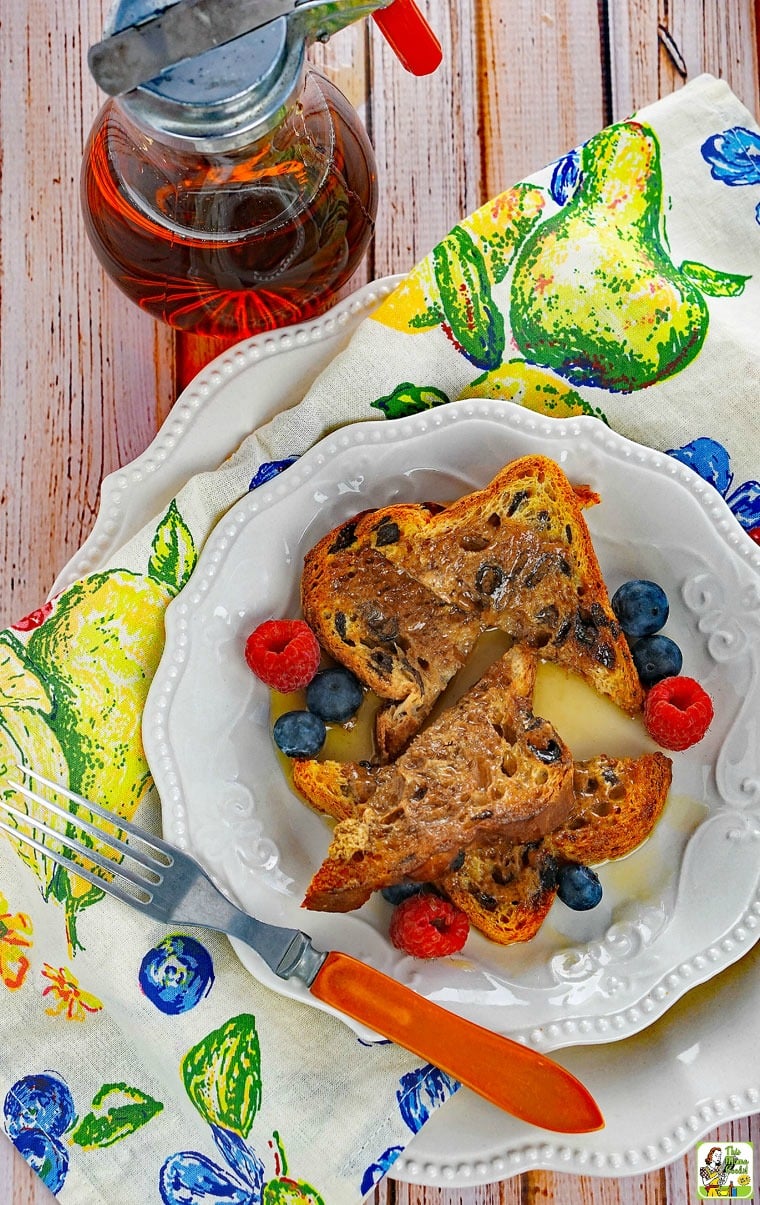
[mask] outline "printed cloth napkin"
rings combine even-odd
[[[759,429],[760,355],[760,129],[724,84],[703,76],[679,92],[601,133],[462,221],[365,321],[302,402],[255,432],[214,471],[200,474],[108,563],[0,634],[0,789],[5,800],[23,808],[9,783],[20,760],[154,830],[160,826],[159,804],[141,742],[142,706],[164,643],[163,610],[187,583],[214,523],[237,499],[289,465],[327,431],[351,421],[384,421],[463,398],[489,396],[556,416],[591,414],[635,440],[663,449],[692,467],[718,489],[750,538],[760,536]],[[352,1205],[366,1194],[457,1084],[392,1044],[365,1045],[341,1021],[261,987],[240,965],[225,939],[200,930],[167,931],[56,866],[43,851],[28,851],[3,836],[0,840],[0,1094],[5,1132],[54,1193],[74,1205],[282,1205]]]

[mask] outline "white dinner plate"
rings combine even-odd
[[[760,878],[756,725],[760,643],[746,638],[746,605],[760,599],[760,576],[739,549],[752,548],[719,495],[677,460],[625,440],[594,418],[548,419],[498,401],[462,401],[403,419],[355,423],[326,437],[283,474],[241,499],[217,525],[202,551],[190,582],[167,610],[165,650],[145,707],[148,754],[162,801],[166,835],[197,856],[218,883],[248,911],[273,924],[306,928],[320,949],[342,949],[477,1023],[542,1050],[615,1040],[644,1028],[693,986],[725,968],[754,943]],[[670,801],[652,837],[630,857],[600,868],[604,898],[593,912],[574,913],[557,900],[538,935],[528,943],[503,947],[473,931],[460,955],[421,962],[394,948],[387,935],[391,909],[379,895],[355,913],[305,913],[300,905],[311,877],[327,853],[332,827],[292,792],[271,737],[270,691],[249,671],[244,658],[245,637],[264,619],[298,615],[302,557],[324,534],[366,508],[396,501],[445,501],[484,485],[512,458],[537,451],[558,460],[571,480],[589,483],[603,498],[586,516],[610,591],[627,578],[649,577],[661,583],[672,603],[668,631],[683,650],[686,668],[713,697],[716,717],[704,741],[674,757]],[[303,983],[278,979],[246,946],[234,943],[250,972],[284,994],[314,1003]],[[584,754],[618,751],[593,744]],[[707,868],[721,890],[707,889]]]
[[[685,995],[666,1015],[637,1036],[606,1046],[577,1046],[564,1052],[562,1061],[592,1089],[606,1116],[606,1128],[602,1132],[554,1143],[463,1089],[418,1134],[391,1170],[393,1178],[452,1187],[482,1184],[537,1167],[592,1175],[639,1174],[679,1157],[716,1124],[757,1111],[760,1094],[760,1013],[755,1004],[760,986],[760,952],[756,947],[718,976]],[[185,389],[153,442],[140,457],[103,480],[100,510],[92,534],[59,575],[54,590],[106,565],[110,555],[159,511],[190,474],[219,464],[244,436],[303,395],[317,375],[346,344],[356,326],[399,279],[393,277],[367,286],[322,318],[297,327],[250,339],[219,356]],[[710,871],[705,874],[707,890],[714,890],[721,881]],[[739,537],[722,511],[719,518],[735,542]],[[756,639],[757,598],[749,608]],[[757,906],[752,907],[749,928],[755,929]]]

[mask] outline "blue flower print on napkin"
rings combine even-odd
[[[213,1138],[227,1166],[218,1165],[215,1161],[196,1151],[178,1152],[165,1161],[160,1173],[159,1188],[163,1205],[200,1205],[207,1201],[220,1205],[260,1205],[265,1179],[264,1165],[254,1150],[239,1136],[220,1127],[212,1126]]]
[[[249,492],[270,481],[299,459],[298,455],[292,455],[279,460],[265,462],[260,465],[249,484]]]
[[[451,1097],[459,1088],[459,1083],[449,1075],[429,1064],[403,1075],[397,1093],[401,1115],[413,1133],[417,1133],[429,1118],[433,1110]]]
[[[366,1170],[362,1179],[360,1190],[362,1197],[366,1196],[370,1191],[386,1174],[398,1157],[402,1154],[403,1148],[399,1146],[394,1146],[386,1149],[377,1161],[371,1164]]]
[[[580,150],[576,148],[568,153],[556,162],[550,184],[550,192],[552,197],[558,205],[562,206],[570,199],[577,189],[581,181]]]
[[[760,185],[760,134],[741,126],[736,126],[708,138],[701,147],[702,157],[710,164],[712,177],[731,187],[754,185]],[[760,223],[760,202],[755,211],[756,220]]]
[[[751,479],[744,482],[731,492],[734,476],[731,469],[729,452],[721,443],[709,437],[699,437],[681,447],[669,450],[668,454],[695,470],[701,477],[715,487],[724,498],[744,530],[760,543],[760,482]]]
[[[457,1081],[444,1072],[429,1063],[401,1076],[396,1094],[401,1116],[414,1135],[419,1132],[435,1108],[442,1104],[454,1094],[460,1086]],[[361,1184],[361,1192],[364,1197],[386,1173],[404,1149],[398,1145],[386,1149],[379,1158],[366,1169]]]

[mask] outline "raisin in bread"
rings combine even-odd
[[[406,880],[435,881],[460,862],[462,850],[495,838],[518,843],[536,840],[561,825],[573,807],[573,767],[570,752],[548,722],[533,714],[530,702],[535,675],[535,656],[516,645],[500,658],[467,693],[420,732],[384,774],[362,808],[336,825],[326,860],[314,876],[306,892],[304,906],[314,910],[347,911],[362,905],[374,890]]]

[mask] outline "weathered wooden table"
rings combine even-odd
[[[78,180],[82,147],[101,100],[86,68],[86,48],[101,35],[110,0],[7,0],[0,22],[1,243],[2,507],[0,531],[3,552],[0,627],[40,605],[57,571],[87,536],[97,511],[100,480],[144,450],[183,386],[209,357],[210,347],[177,339],[131,305],[102,274],[86,239],[79,213]],[[759,0],[425,0],[424,7],[444,46],[445,62],[436,75],[422,80],[408,76],[368,26],[346,30],[312,56],[362,111],[376,148],[382,189],[376,239],[352,285],[409,269],[458,219],[518,179],[547,163],[612,120],[620,119],[705,70],[725,78],[751,112],[760,113],[758,67]],[[379,1201],[456,1201],[498,1205],[542,1199],[595,1203],[686,1202],[696,1198],[693,1153],[657,1172],[613,1179],[533,1172],[490,1186],[458,1191],[407,1186],[388,1181],[375,1192]],[[52,1199],[4,1137],[0,1137],[0,1202],[4,1205],[40,1205]],[[759,1117],[720,1126],[713,1138],[760,1140]]]

